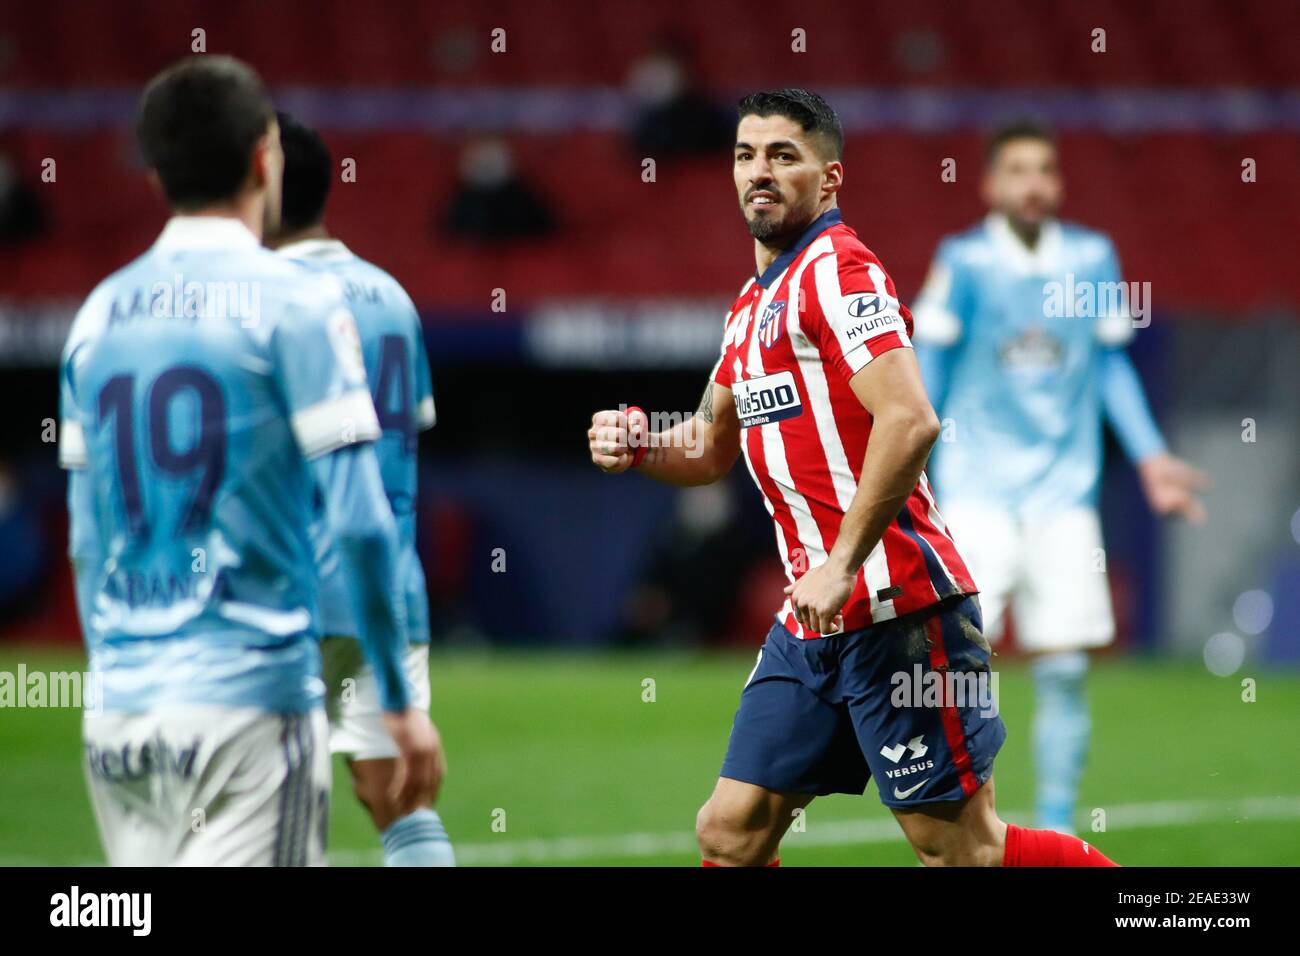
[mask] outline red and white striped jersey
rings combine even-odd
[[[744,287],[728,314],[722,347],[712,380],[732,391],[742,428],[741,445],[748,467],[775,522],[778,547],[791,582],[826,560],[861,475],[872,419],[848,385],[851,377],[879,355],[896,348],[911,348],[912,316],[897,300],[894,285],[877,259],[833,208],[814,221],[799,241]],[[845,629],[851,631],[911,613],[953,596],[977,591],[938,510],[924,473],[902,510],[865,561],[843,612]],[[787,629],[802,639],[821,636],[798,625],[788,598],[776,617]]]

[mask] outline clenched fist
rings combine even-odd
[[[593,463],[608,474],[618,474],[630,468],[634,459],[636,449],[633,445],[633,435],[638,445],[644,443],[648,422],[644,412],[634,409],[627,413],[617,410],[604,410],[593,415],[592,425],[588,432],[590,450]]]

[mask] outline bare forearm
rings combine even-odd
[[[845,514],[828,560],[835,568],[854,573],[864,563],[890,524],[903,508],[919,479],[930,451],[938,435],[938,424],[933,417],[917,413],[878,418],[874,421],[859,482],[853,500]]]
[[[694,486],[713,483],[729,470],[738,452],[738,426],[728,403],[722,416],[716,416],[714,385],[710,382],[706,386],[695,415],[671,428],[649,436],[649,449],[637,470],[657,480],[680,486]]]
[[[693,417],[666,431],[655,433],[649,437],[649,448],[637,471],[662,482],[682,486],[693,486],[711,483],[719,477],[718,464],[706,440],[707,425],[697,420],[698,416]]]

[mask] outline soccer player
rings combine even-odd
[[[598,412],[588,434],[593,463],[610,474],[635,469],[671,484],[692,485],[714,482],[731,468],[741,451],[775,522],[777,543],[791,584],[743,691],[719,779],[696,822],[705,865],[776,865],[779,843],[795,815],[819,794],[862,793],[871,776],[922,863],[954,865],[1108,865],[1106,858],[1074,837],[1005,824],[996,814],[991,771],[1006,731],[993,703],[973,701],[950,685],[939,694],[918,695],[917,681],[931,687],[953,675],[988,684],[989,662],[974,585],[941,517],[921,469],[940,430],[910,345],[911,319],[880,262],[841,220],[836,198],[844,183],[841,123],[823,99],[801,89],[751,94],[739,103],[733,172],[739,203],[754,243],[757,270],[728,311],[719,358],[694,418],[658,433],[640,409]]]
[[[282,156],[275,116],[257,73],[227,56],[187,58],[154,78],[142,94],[138,138],[173,214],[153,247],[96,287],[77,315],[62,357],[60,461],[69,475],[70,549],[91,670],[101,683],[100,714],[88,710],[83,726],[88,787],[110,864],[297,865],[324,863],[330,772],[317,627],[317,572],[310,531],[313,495],[319,487],[338,548],[350,558],[360,634],[379,684],[385,722],[402,756],[395,802],[407,812],[424,803],[437,782],[437,741],[424,709],[414,706],[400,663],[406,641],[405,594],[397,584],[400,549],[371,441],[380,436],[353,322],[340,287],[263,248],[259,239],[280,213]]]
[[[406,603],[407,640],[404,652],[406,674],[414,691],[414,705],[427,711],[430,701],[428,662],[429,629],[425,577],[415,546],[418,432],[434,426],[435,411],[420,319],[412,301],[396,280],[376,266],[356,256],[327,230],[322,219],[333,173],[329,149],[315,131],[281,111],[277,118],[284,157],[283,201],[279,227],[266,244],[314,273],[336,277],[343,285],[348,307],[356,322],[381,434],[375,443],[385,493],[396,519],[399,539],[398,577]],[[382,706],[373,669],[364,663],[356,638],[358,633],[343,581],[360,570],[347,567],[333,548],[327,521],[318,521],[314,529],[321,566],[322,657],[331,730],[330,749],[347,757],[355,792],[380,833],[387,866],[452,866],[455,857],[441,821],[431,804],[403,814],[391,795],[398,753],[382,719]]]
[[[995,643],[1003,632],[1004,609],[1013,604],[1018,642],[1031,653],[1036,700],[1034,727],[1037,825],[1073,833],[1076,796],[1088,745],[1090,723],[1084,690],[1088,650],[1110,644],[1114,630],[1097,506],[1101,468],[1103,415],[1137,469],[1152,510],[1200,521],[1205,512],[1195,493],[1206,483],[1204,475],[1167,452],[1125,348],[1135,332],[1131,310],[1151,307],[1145,297],[1125,295],[1115,251],[1106,235],[1055,219],[1064,194],[1056,147],[1045,128],[1018,122],[995,133],[988,145],[982,192],[991,212],[981,224],[943,241],[915,307],[917,352],[928,392],[946,427],[933,462],[934,484],[980,589],[987,634]]]

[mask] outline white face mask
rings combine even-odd
[[[496,140],[485,140],[473,144],[466,149],[461,159],[461,173],[464,180],[477,186],[490,187],[499,185],[509,180],[513,173],[513,160],[508,146],[503,142]]]
[[[684,75],[681,67],[675,60],[657,55],[643,60],[634,66],[630,74],[628,85],[633,96],[642,103],[653,106],[668,102],[680,93],[684,84]]]

